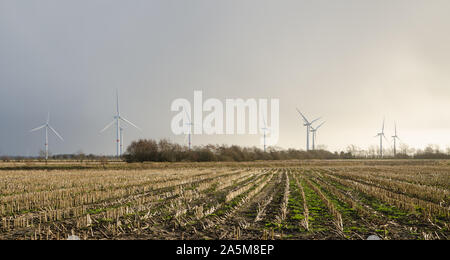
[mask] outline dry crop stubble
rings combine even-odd
[[[232,238],[259,239],[263,238],[286,239],[363,239],[367,232],[354,229],[359,228],[370,230],[385,239],[449,239],[449,209],[450,164],[428,161],[419,165],[413,161],[289,161],[279,162],[183,164],[126,165],[122,164],[108,165],[104,169],[94,168],[78,169],[77,162],[60,164],[38,165],[33,167],[54,167],[50,169],[23,169],[23,165],[10,163],[0,166],[0,239],[65,239],[73,233],[83,239],[171,239],[175,238],[192,239],[211,239]],[[301,218],[292,213],[288,205],[299,200]],[[331,224],[314,213],[329,212]]]

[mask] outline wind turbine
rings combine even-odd
[[[320,119],[320,117],[310,122],[308,120],[300,111],[297,107],[296,109],[301,116],[303,120],[304,124],[307,128],[307,133],[306,150],[309,151],[309,135],[311,131],[311,127],[314,122]]]
[[[122,121],[128,124],[141,131],[142,131],[139,127],[132,123],[128,120],[122,116],[120,115],[119,102],[119,97],[118,90],[116,90],[116,114],[114,117],[113,121],[111,122],[103,129],[99,132],[101,133],[105,131],[109,128],[115,123],[116,125],[116,151],[117,157],[120,157],[122,152],[121,146],[122,144],[121,140],[123,132],[122,133],[123,129],[121,131],[121,121]]]
[[[192,126],[195,125],[191,122],[190,117],[190,115],[188,113],[186,109],[184,109],[188,123],[185,123],[186,126],[190,128],[189,129],[187,136],[186,134],[185,137],[185,142],[186,140],[186,136],[188,137],[188,149],[191,150],[191,136]]]
[[[264,114],[262,115],[263,119],[264,126],[260,129],[263,130],[264,138],[264,152],[266,152],[266,131],[269,131],[269,127],[268,129],[267,126]]]
[[[312,138],[312,149],[315,150],[315,143],[317,130],[326,122],[324,120],[324,122],[319,125],[320,126],[315,127],[315,128],[311,126]]]
[[[38,127],[31,130],[30,131],[30,132],[34,132],[39,130],[45,128],[45,160],[48,160],[48,130],[50,129],[57,137],[63,141],[65,141],[64,140],[60,134],[49,124],[50,118],[50,113],[48,113],[48,115],[46,123],[43,125]]]
[[[376,137],[380,137],[380,158],[384,157],[383,156],[383,139],[384,137],[386,141],[388,141],[386,137],[385,136],[384,131],[385,119],[383,119],[382,131],[375,136]]]
[[[397,134],[397,130],[396,123],[395,121],[395,135],[393,136],[392,137],[394,141],[394,158],[396,155],[396,140],[397,138],[400,142],[400,139]]]

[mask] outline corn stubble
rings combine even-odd
[[[372,232],[383,231],[382,238],[427,239],[448,239],[450,214],[449,192],[450,166],[444,164],[419,166],[410,164],[400,165],[383,164],[366,166],[361,163],[353,165],[339,162],[314,162],[300,168],[298,164],[285,163],[290,167],[271,167],[266,164],[252,164],[225,166],[218,163],[196,168],[195,164],[181,168],[113,170],[60,170],[48,171],[0,170],[0,239],[18,239],[43,240],[66,239],[71,236],[87,239],[250,239],[263,239],[314,238],[333,239],[364,238]],[[332,216],[332,223],[319,223],[321,218],[311,217],[310,200],[305,194],[304,185],[319,197],[323,208]],[[302,200],[297,203],[302,209],[300,218],[290,219],[295,215],[287,206],[297,198]],[[272,222],[277,223],[276,227],[266,228]],[[363,228],[358,229],[354,227],[356,221]],[[296,190],[290,190],[290,185],[298,186]],[[314,226],[320,226],[321,230],[315,230]],[[293,196],[297,190],[298,197]]]

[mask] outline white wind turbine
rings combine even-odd
[[[185,136],[185,140],[183,141],[186,141],[186,136],[188,139],[188,149],[191,150],[191,136],[192,126],[194,125],[191,121],[190,116],[186,109],[184,109],[188,123],[185,123],[186,127],[189,127],[189,131],[188,132]]]
[[[113,121],[111,122],[103,129],[99,132],[101,133],[105,131],[109,128],[115,123],[116,125],[116,151],[117,157],[121,157],[122,151],[121,147],[122,143],[121,141],[123,133],[123,129],[121,127],[121,121],[122,121],[128,124],[141,131],[142,131],[139,127],[132,123],[128,120],[122,116],[120,115],[119,102],[119,97],[118,90],[116,90],[116,114],[114,117]]]
[[[312,124],[316,121],[320,119],[320,117],[310,122],[309,121],[300,111],[298,108],[296,109],[301,116],[303,120],[304,124],[307,128],[307,132],[306,151],[309,151],[309,135],[311,131]]]
[[[57,137],[63,141],[64,141],[63,137],[49,124],[50,119],[50,115],[48,112],[48,115],[46,123],[43,125],[38,127],[31,130],[29,131],[32,132],[37,131],[41,129],[45,128],[45,160],[48,160],[48,146],[49,148],[48,139],[48,130],[50,129]]]
[[[380,158],[384,157],[383,156],[383,138],[387,141],[388,141],[386,137],[385,136],[384,131],[385,119],[383,119],[382,131],[375,136],[375,137],[379,137],[380,139]]]
[[[322,122],[319,126],[315,127],[315,128],[311,126],[312,140],[312,149],[315,150],[315,146],[316,136],[317,131],[325,122],[326,121]]]
[[[263,127],[260,129],[263,130],[264,138],[264,152],[266,152],[266,131],[269,131],[269,128],[267,126],[264,114],[262,114],[264,126],[263,124]]]
[[[188,123],[184,123],[185,127],[184,135],[185,133],[184,143],[186,142],[186,138],[188,142],[188,149],[191,150],[192,146],[192,127],[194,127],[197,125],[193,123],[192,124],[190,113],[187,112],[186,107],[183,106],[183,109],[185,113],[186,117],[186,121],[188,121]],[[211,130],[210,128],[205,126],[205,127],[202,128],[206,131],[209,130]],[[185,122],[184,119],[183,122]]]
[[[397,134],[397,130],[396,123],[395,121],[395,133],[393,137],[392,135],[392,137],[394,141],[394,158],[396,155],[396,140],[398,139],[400,142],[400,139]]]

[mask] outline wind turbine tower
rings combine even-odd
[[[194,124],[191,121],[190,116],[186,109],[184,108],[185,113],[188,123],[184,123],[186,124],[184,125],[190,129],[188,130],[184,140],[186,141],[186,136],[188,139],[188,150],[191,150],[191,134],[192,128]],[[186,131],[185,132],[186,134]]]
[[[263,122],[264,124],[262,128],[260,129],[263,130],[263,137],[264,143],[263,141],[264,148],[264,152],[266,152],[266,147],[267,149],[266,142],[266,131],[270,130],[269,129],[267,126],[264,114],[262,115],[263,119]]]
[[[120,130],[120,155],[124,154],[123,153],[123,133],[124,129],[121,125]]]

